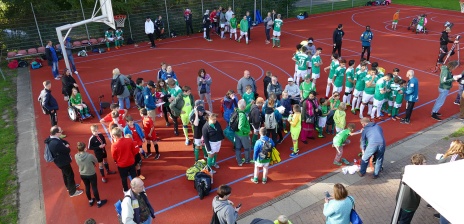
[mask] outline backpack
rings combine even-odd
[[[137,87],[136,87],[134,91],[133,97],[134,97],[135,104],[140,108],[144,108],[145,106],[143,93],[141,89]]]
[[[46,108],[43,106],[43,101],[41,95],[38,99],[40,105],[42,110],[43,114],[47,115],[50,114],[50,111]]]
[[[262,123],[262,116],[261,112],[260,112],[258,107],[252,107],[250,111],[248,119],[250,124],[254,123],[252,121],[252,113],[256,110],[258,110],[259,118],[260,123]]]
[[[264,125],[266,129],[276,129],[277,127],[277,122],[275,116],[274,110],[271,111],[273,112],[271,113],[268,112],[272,110],[267,109],[266,110],[265,118],[264,123]]]
[[[118,200],[114,205],[115,209],[116,210],[119,223],[119,224],[123,224],[121,215],[122,211],[122,207],[121,204],[124,199],[125,198],[128,197],[130,198],[132,196],[128,195],[124,195],[126,196],[122,199]]]
[[[42,64],[40,62],[34,61],[31,63],[31,68],[33,69],[37,69],[42,67]]]
[[[230,128],[235,132],[237,132],[239,129],[238,124],[239,126],[239,113],[243,113],[244,112],[239,112],[238,109],[235,109],[233,113],[231,115],[229,123]]]
[[[82,50],[78,52],[77,56],[80,57],[84,57],[88,56],[86,50]]]
[[[54,158],[49,148],[48,144],[45,144],[44,154],[44,158],[46,162],[53,162],[54,160]]]
[[[263,143],[261,150],[259,154],[259,158],[262,159],[269,159],[271,158],[272,150],[272,144],[268,141],[261,140]]]
[[[199,160],[191,167],[186,170],[186,174],[187,180],[195,180],[195,174],[201,171],[206,165],[206,161],[204,159],[200,159],[202,160]]]
[[[207,174],[204,172],[199,172],[195,174],[194,179],[194,187],[197,191],[200,198],[200,200],[201,200],[210,193],[211,189],[211,177]]]
[[[128,38],[126,42],[127,45],[130,45],[135,43],[135,42],[132,38]]]
[[[213,214],[211,219],[210,224],[220,224],[219,217],[218,219],[217,212],[214,212],[214,208],[213,210]]]
[[[112,96],[114,96],[121,95],[124,91],[124,84],[123,86],[119,78],[121,76],[119,75],[114,79],[112,79],[111,84]]]
[[[29,66],[29,63],[28,62],[23,60],[19,60],[18,65],[18,67],[23,68],[25,68]]]

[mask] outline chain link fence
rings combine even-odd
[[[136,42],[145,41],[144,23],[148,15],[153,21],[161,16],[164,23],[165,37],[174,32],[178,35],[186,35],[186,27],[183,15],[186,8],[192,10],[194,32],[202,32],[202,17],[206,10],[210,11],[221,6],[225,8],[231,7],[239,20],[248,10],[254,21],[259,14],[263,19],[268,12],[274,10],[285,18],[293,17],[306,11],[309,15],[361,6],[365,4],[366,0],[302,0],[298,1],[292,0],[223,0],[219,1],[215,0],[159,0],[155,1],[148,1],[131,10],[131,14],[114,12],[120,14],[127,15],[124,28],[125,38],[132,37]],[[0,42],[3,57],[8,52],[44,46],[49,39],[58,44],[55,27],[76,22],[91,18],[93,8],[81,8],[76,10],[60,11],[36,11],[32,5],[27,9],[29,17],[21,19],[14,18],[0,20]],[[73,28],[68,36],[75,40],[86,40],[90,38],[96,38],[103,37],[108,26],[102,23],[88,23],[88,24]],[[258,14],[253,14],[255,9]]]

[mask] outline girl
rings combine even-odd
[[[217,164],[217,155],[220,150],[222,141],[225,137],[221,126],[217,120],[217,114],[209,114],[207,123],[203,126],[202,131],[203,138],[208,155],[207,163],[210,167],[214,166],[216,168],[220,168]],[[214,174],[217,171],[212,170],[210,171]]]
[[[319,116],[318,121],[318,130],[319,134],[318,136],[319,138],[323,138],[325,137],[323,134],[323,129],[326,125],[327,117],[329,113],[329,101],[325,98],[321,98],[319,101],[320,104],[321,116]]]
[[[294,157],[297,156],[299,151],[298,146],[298,140],[301,130],[301,110],[300,105],[296,104],[294,105],[293,106],[293,114],[290,114],[288,120],[290,124],[290,131],[292,139],[293,145],[294,146],[290,149],[293,151],[290,155],[290,157]]]
[[[235,92],[233,90],[229,90],[223,100],[222,106],[223,110],[223,116],[227,124],[228,127],[229,125],[230,118],[235,109],[238,105],[238,100],[235,96]]]
[[[88,110],[87,105],[83,104],[81,94],[79,93],[77,88],[73,88],[72,90],[72,94],[69,99],[72,106],[76,107],[80,112],[80,113],[84,119],[87,118],[91,117],[93,115],[90,115]]]
[[[450,147],[446,152],[441,158],[438,162],[439,163],[443,163],[456,161],[462,159],[464,159],[464,143],[460,140],[455,140],[451,142]]]
[[[336,133],[338,133],[344,129],[345,129],[346,123],[346,111],[345,113],[346,108],[346,104],[341,102],[338,108],[335,112],[333,117],[335,125]]]
[[[211,98],[211,87],[212,79],[210,75],[206,73],[205,69],[201,68],[198,73],[197,82],[199,95],[201,100],[205,103],[204,99],[206,98],[206,102],[208,103],[208,107],[210,112],[213,112],[213,110]]]
[[[279,138],[281,139],[277,140],[277,136],[279,133],[279,121],[283,120],[281,115],[278,111],[275,106],[276,104],[274,98],[270,98],[268,101],[268,105],[265,110],[264,121],[264,126],[266,127],[267,131],[266,137],[267,136],[268,137],[272,136],[271,139],[272,139],[274,143],[278,144],[279,143],[283,140],[282,135],[280,132]],[[273,113],[274,120],[273,122],[270,118],[268,119],[269,116],[272,116]]]
[[[316,118],[317,113],[319,109],[318,108],[318,103],[316,97],[317,92],[313,91],[309,94],[308,98],[303,101],[302,113],[304,118],[302,118],[302,129],[301,133],[300,138],[304,144],[307,144],[307,138],[312,139],[314,139],[315,123],[317,119]],[[313,122],[308,124],[307,119],[311,117],[314,117]]]
[[[126,119],[127,123],[126,127],[124,127],[124,135],[130,135],[134,142],[136,142],[136,143],[140,150],[140,153],[137,154],[135,158],[135,163],[137,175],[140,179],[144,180],[146,178],[145,177],[141,175],[141,167],[142,159],[140,155],[141,154],[145,157],[146,157],[145,153],[143,150],[142,145],[145,141],[145,137],[142,129],[138,124],[134,122],[134,121],[132,117],[133,116],[127,115]]]

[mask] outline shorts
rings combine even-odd
[[[248,149],[252,149],[251,144],[250,137],[248,136],[240,136],[236,134],[235,135],[235,150],[240,150],[241,148]]]
[[[312,77],[313,79],[317,79],[320,78],[320,73],[312,73]]]
[[[181,118],[182,125],[186,126],[190,123],[189,118],[189,116],[187,116],[191,113],[189,111],[188,113],[182,114],[180,116],[180,120]]]
[[[202,139],[196,139],[195,137],[193,144],[194,142],[194,146],[202,146],[203,144]]]
[[[154,131],[153,130],[152,135],[151,137],[148,136],[148,132],[144,132],[145,138],[147,141],[156,141],[157,139],[156,132]]]
[[[373,106],[380,108],[382,107],[384,100],[377,100],[374,98],[373,102]]]
[[[269,163],[262,163],[255,161],[255,167],[268,167],[269,165]]]
[[[318,120],[318,127],[322,127],[322,128],[326,126],[327,117],[326,116],[324,117],[319,117]]]
[[[394,106],[393,104],[394,108],[401,108],[402,104],[403,103],[398,103],[394,102]]]
[[[297,70],[296,73],[296,77],[301,77],[303,80],[307,74],[307,70]]]
[[[230,22],[226,21],[228,22],[225,22],[225,25],[228,26],[230,25]]]
[[[223,24],[222,22],[220,25],[220,28],[224,28],[225,26],[224,22]]]
[[[117,40],[124,40],[124,39],[121,35],[120,37],[116,37]]]
[[[329,78],[327,80],[327,85],[332,84],[332,80],[333,79]]]
[[[104,161],[102,160],[107,158],[107,154],[105,149],[100,149],[102,150],[94,151],[94,152],[98,162],[99,163],[103,162]]]
[[[246,32],[240,31],[240,36],[242,36],[246,35],[247,37],[248,33]]]
[[[343,86],[337,87],[334,85],[333,86],[333,94],[334,92],[338,92],[340,95],[343,88]]]
[[[345,91],[343,92],[347,93],[351,93],[353,89],[352,87],[346,87],[345,85]]]
[[[398,24],[398,20],[394,20],[393,19],[392,24]]]
[[[218,153],[220,150],[222,141],[212,142],[210,141],[211,151],[207,153],[209,154],[211,154]]]
[[[368,94],[364,92],[362,96],[362,102],[364,103],[373,102],[373,96],[372,94]]]
[[[355,89],[353,93],[354,98],[355,97],[359,97],[363,95],[363,93],[362,95],[363,91],[360,91]]]
[[[105,38],[109,41],[114,41],[114,38],[110,37]]]
[[[235,34],[236,32],[236,28],[231,28],[230,31],[230,33]]]
[[[281,32],[279,31],[273,31],[273,36],[281,37],[279,36],[281,36]]]
[[[416,29],[417,30],[422,31],[423,27],[422,25],[417,24]]]
[[[336,131],[336,133],[338,133],[344,130],[344,129],[337,127],[335,127]]]
[[[295,62],[295,74],[298,70],[298,66]]]

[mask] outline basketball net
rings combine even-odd
[[[126,15],[115,15],[114,18],[114,22],[115,20],[116,27],[124,27],[124,24],[126,19]]]

